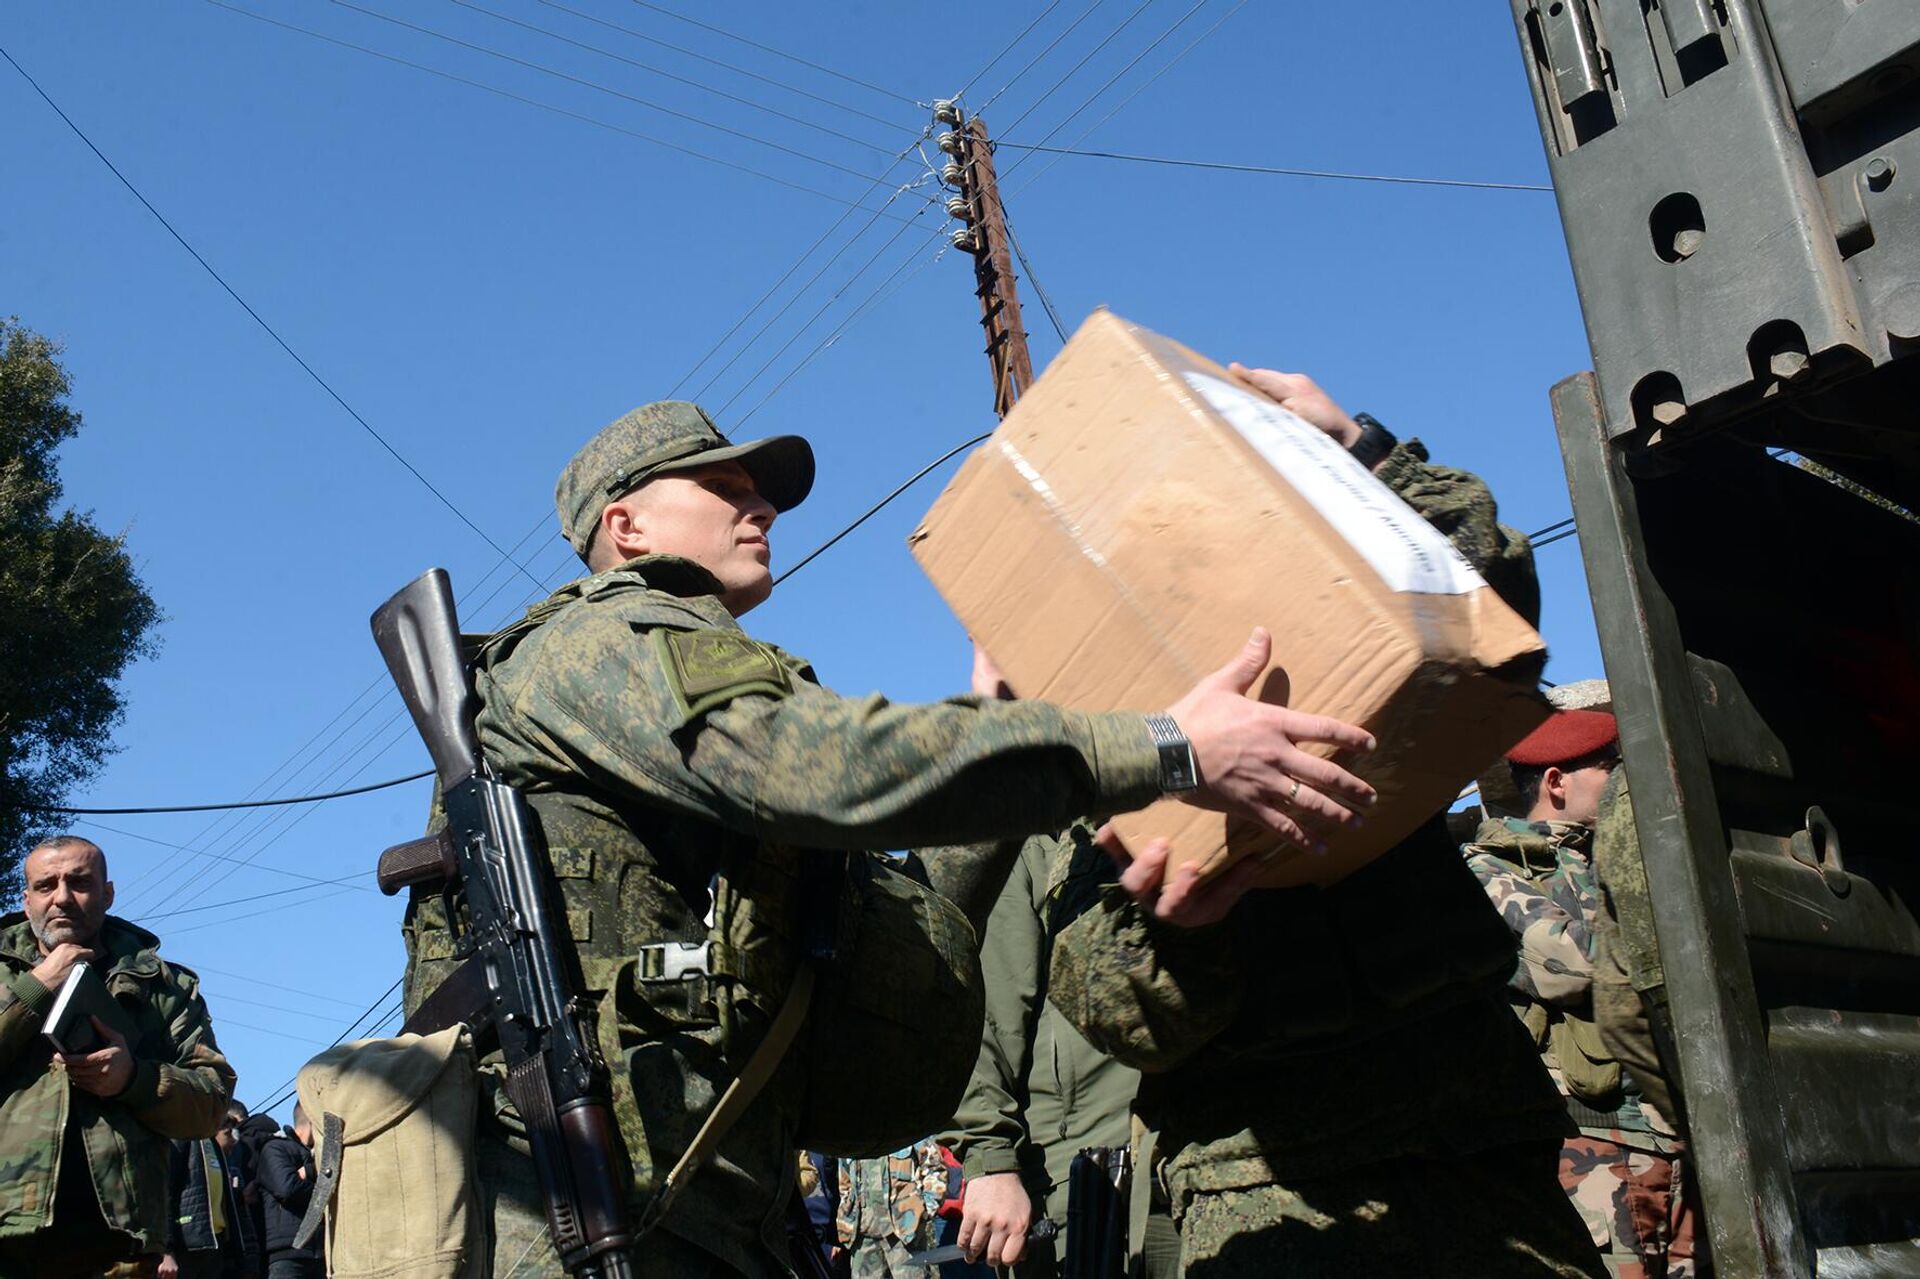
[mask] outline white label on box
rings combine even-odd
[[[1443,535],[1326,434],[1278,404],[1206,373],[1186,372],[1185,379],[1239,434],[1359,552],[1389,587],[1398,592],[1458,595],[1485,586],[1484,580]]]

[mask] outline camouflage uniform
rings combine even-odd
[[[1601,914],[1601,892],[1592,853],[1593,828],[1572,822],[1527,822],[1518,818],[1486,821],[1466,850],[1467,862],[1519,942],[1520,958],[1508,985],[1515,1012],[1529,1028],[1580,1132],[1561,1149],[1560,1178],[1613,1275],[1633,1279],[1663,1275],[1683,1279],[1693,1274],[1692,1215],[1686,1209],[1674,1129],[1605,1050],[1592,1016],[1597,939],[1592,926]]]
[[[1019,1279],[1047,1279],[1056,1273],[1067,1223],[1068,1172],[1074,1155],[1084,1147],[1128,1145],[1130,1109],[1139,1073],[1093,1048],[1046,1000],[1048,957],[1056,934],[1097,901],[1117,875],[1112,860],[1094,844],[1084,823],[1061,836],[1029,839],[991,916],[981,944],[982,977],[987,993],[987,1018],[979,1060],[947,1141],[962,1161],[967,1178],[1010,1172],[1021,1174],[1038,1216],[1048,1216],[1063,1232],[1051,1242],[1034,1241],[1015,1272]]]
[[[1054,948],[1050,998],[1095,1046],[1144,1071],[1135,1108],[1159,1136],[1161,1176],[1180,1229],[1186,1272],[1195,1279],[1231,1277],[1597,1275],[1603,1273],[1579,1219],[1553,1179],[1553,1156],[1568,1128],[1564,1108],[1500,991],[1514,964],[1514,942],[1463,863],[1439,816],[1393,850],[1336,885],[1252,892],[1221,924],[1191,930],[1166,926],[1116,890],[1061,934]],[[1491,495],[1471,474],[1430,465],[1417,441],[1396,447],[1375,473],[1446,534],[1522,615],[1536,617],[1538,594],[1526,539],[1497,525]]]
[[[128,1043],[137,1065],[126,1091],[104,1100],[71,1085],[64,1073],[51,1068],[51,1044],[38,1032],[54,997],[29,971],[42,959],[23,913],[0,917],[0,962],[7,970],[7,984],[0,988],[0,1177],[0,1275],[90,1275],[165,1246],[172,1207],[168,1188],[169,1138],[209,1138],[222,1124],[236,1077],[217,1047],[195,974],[159,958],[154,934],[109,915],[95,944],[106,957],[102,976],[134,1029]]]
[[[968,697],[926,706],[895,706],[876,695],[843,699],[817,685],[806,662],[745,636],[717,597],[720,583],[691,561],[652,555],[568,584],[486,645],[476,664],[481,749],[503,779],[521,789],[540,820],[614,1080],[615,1109],[631,1170],[631,1206],[638,1212],[765,1032],[794,978],[802,929],[797,892],[807,848],[884,848],[1008,838],[1064,827],[1076,814],[1139,808],[1159,795],[1159,760],[1139,715],[1082,715],[1039,702],[995,703]],[[809,1052],[803,1036],[664,1221],[635,1251],[642,1275],[785,1274],[784,1207],[794,1179],[794,1139],[808,1084]],[[484,1076],[479,1163],[495,1235],[496,1276],[558,1273],[515,1117],[491,1074]],[[440,898],[419,892],[408,909],[408,1007],[415,1007],[454,967]],[[710,973],[686,980],[658,981],[649,948],[708,939],[712,912]]]
[[[938,1210],[947,1193],[948,1169],[937,1145],[930,1139],[877,1159],[841,1160],[837,1232],[840,1245],[847,1250],[852,1279],[936,1279],[936,1268],[908,1265],[907,1256],[937,1246]]]

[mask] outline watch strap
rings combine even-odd
[[[1177,794],[1196,789],[1199,783],[1197,766],[1190,743],[1171,715],[1161,712],[1145,715],[1145,722],[1159,758],[1161,790],[1165,794]]]
[[[1363,412],[1354,415],[1354,420],[1361,428],[1362,433],[1349,450],[1350,454],[1370,471],[1378,466],[1394,448],[1398,441],[1396,436],[1370,414]]]

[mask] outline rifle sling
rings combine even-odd
[[[344,1123],[340,1115],[323,1112],[319,1155],[316,1162],[315,1181],[308,1207],[299,1224],[291,1246],[304,1249],[321,1230],[329,1207],[337,1190],[344,1145]]]
[[[667,1174],[642,1218],[640,1234],[658,1225],[693,1175],[710,1160],[720,1142],[771,1078],[804,1023],[817,975],[812,963],[801,962],[787,996],[759,1045],[731,1083],[672,1169]]]

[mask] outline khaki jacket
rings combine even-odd
[[[195,973],[160,959],[154,934],[110,915],[98,940],[107,957],[104,981],[136,1030],[129,1043],[137,1064],[133,1080],[120,1096],[104,1100],[71,1086],[65,1074],[51,1069],[52,1045],[38,1032],[54,997],[30,972],[40,957],[23,913],[0,917],[0,957],[6,985],[0,987],[0,1239],[29,1236],[49,1224],[62,1158],[83,1150],[107,1226],[133,1235],[141,1251],[159,1250],[165,1243],[171,1210],[167,1184],[170,1138],[210,1138],[223,1121],[236,1076],[218,1049]],[[78,1134],[78,1144],[65,1140],[69,1130]]]

